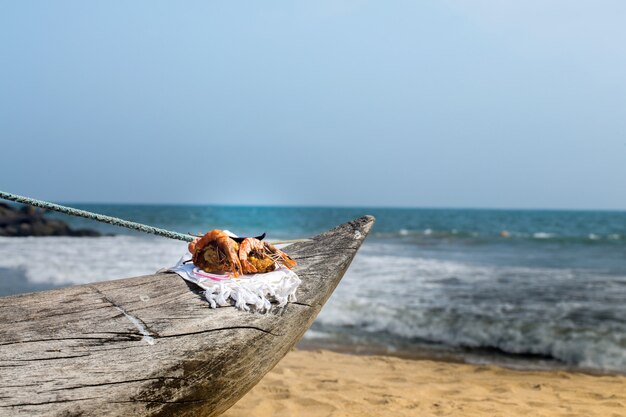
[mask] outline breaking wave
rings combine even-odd
[[[0,267],[10,269],[23,271],[26,279],[32,283],[44,283],[56,285],[82,284],[97,281],[129,277],[153,273],[159,269],[174,265],[187,248],[185,243],[166,239],[126,236],[92,237],[51,237],[0,238]]]
[[[385,251],[376,244],[369,244],[358,256],[334,295],[320,315],[312,333],[306,335],[311,339],[331,338],[349,343],[359,340],[377,340],[393,349],[410,349],[412,345],[432,344],[467,349],[489,349],[513,355],[531,355],[555,359],[564,364],[581,368],[626,372],[626,304],[626,276],[611,276],[574,269],[486,265],[446,260],[379,254]]]

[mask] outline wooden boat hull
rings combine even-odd
[[[0,415],[23,416],[53,415],[58,416],[213,416],[221,414],[253,387],[295,344],[309,327],[341,279],[374,222],[373,216],[365,216],[315,237],[312,241],[289,246],[286,250],[298,263],[296,271],[303,281],[297,293],[298,301],[264,314],[245,313],[232,307],[209,309],[197,288],[170,272],[29,294],[0,298]]]

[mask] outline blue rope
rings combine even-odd
[[[90,219],[109,224],[169,238],[179,240],[190,242],[195,238],[194,236],[166,230],[134,222],[127,221],[119,218],[99,214],[87,211],[64,206],[0,191],[0,198],[16,202],[46,209],[59,212],[66,214]]]

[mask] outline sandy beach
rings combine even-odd
[[[357,356],[324,351],[294,350],[287,355],[262,381],[223,416],[228,417],[302,416],[306,417],[391,416],[582,416],[626,417],[626,376],[614,375],[595,376],[581,373],[560,371],[521,371],[489,366],[482,366],[421,360],[408,360],[382,356]]]

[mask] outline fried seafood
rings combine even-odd
[[[206,272],[231,273],[236,277],[240,276],[242,270],[238,255],[239,245],[225,233],[220,230],[212,230],[200,238],[196,239],[189,244],[189,250],[193,255],[192,260],[195,265]]]
[[[192,254],[192,260],[194,265],[206,272],[223,273],[230,273],[235,277],[246,274],[270,272],[276,269],[280,264],[292,269],[297,264],[287,254],[268,243],[255,238],[232,238],[220,230],[213,230],[189,243],[189,250]]]
[[[297,263],[285,253],[267,242],[263,242],[255,238],[247,238],[240,244],[239,251],[239,257],[244,274],[269,272],[275,270],[278,263],[284,265],[288,268],[293,268]]]

